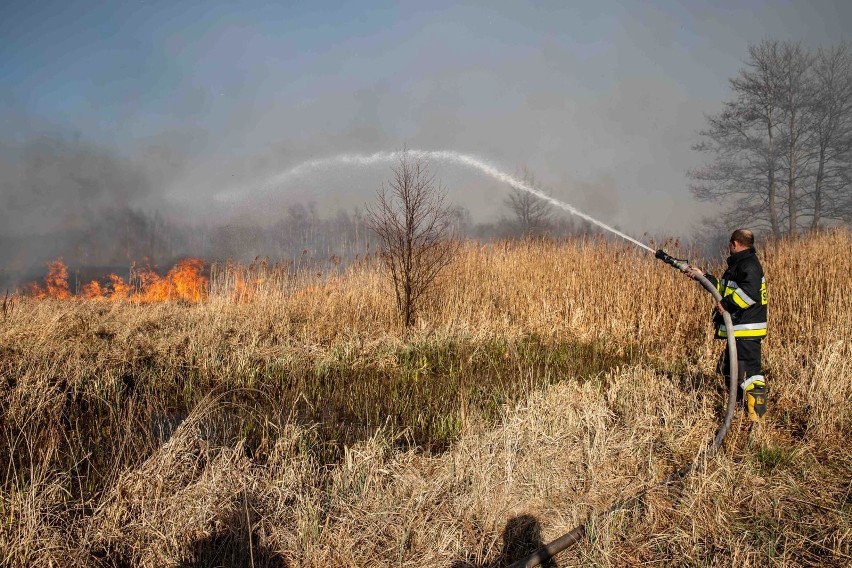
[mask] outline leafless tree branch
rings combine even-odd
[[[378,236],[381,246],[381,257],[390,274],[394,287],[397,307],[404,325],[407,329],[413,324],[416,313],[423,298],[432,287],[438,275],[451,261],[459,244],[453,237],[451,228],[455,219],[452,210],[445,205],[445,192],[422,161],[403,152],[398,165],[394,168],[392,179],[388,186],[383,185],[377,196],[376,204],[367,207],[368,225]]]

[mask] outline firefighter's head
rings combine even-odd
[[[739,228],[732,233],[729,244],[729,250],[731,254],[745,250],[746,250],[754,246],[754,235],[752,231],[746,228]]]

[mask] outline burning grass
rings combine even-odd
[[[24,287],[23,295],[38,300],[64,300],[72,298],[91,300],[130,301],[141,303],[176,301],[199,302],[206,298],[208,287],[208,279],[204,274],[205,261],[195,258],[187,258],[180,261],[162,277],[149,266],[139,268],[134,264],[131,268],[128,283],[118,274],[109,274],[102,280],[93,280],[81,286],[77,294],[71,294],[68,278],[68,268],[61,258],[48,263],[48,272],[44,280],[44,285],[34,282]]]
[[[723,413],[724,388],[712,373],[721,345],[710,341],[707,294],[669,268],[620,245],[591,241],[466,246],[408,338],[396,325],[391,292],[370,261],[330,276],[263,265],[211,269],[209,295],[198,303],[154,303],[17,299],[0,324],[0,402],[4,440],[0,450],[6,470],[0,494],[0,565],[182,566],[218,563],[277,566],[493,566],[563,533],[691,460],[708,441]],[[761,249],[769,283],[771,332],[765,350],[771,390],[770,413],[764,425],[754,430],[739,416],[721,454],[703,464],[681,487],[653,490],[636,506],[591,520],[586,541],[559,558],[560,566],[662,564],[759,566],[848,565],[850,560],[852,393],[852,284],[851,235],[837,232]]]

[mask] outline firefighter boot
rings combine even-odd
[[[761,375],[755,375],[746,380],[742,385],[746,410],[750,419],[754,422],[759,422],[766,410],[766,402],[767,390],[764,377]]]

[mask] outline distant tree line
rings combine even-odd
[[[23,236],[0,232],[0,291],[43,277],[48,261],[61,257],[69,267],[71,285],[103,276],[104,270],[122,275],[133,263],[167,271],[179,258],[193,256],[212,261],[234,260],[240,262],[250,262],[260,257],[297,266],[345,265],[356,259],[379,253],[379,238],[369,226],[365,211],[359,208],[322,214],[313,203],[295,202],[283,209],[278,221],[262,224],[249,221],[229,221],[201,223],[182,223],[158,213],[126,208],[102,212],[84,224]],[[594,231],[585,224],[575,223],[564,214],[561,219],[552,214],[550,205],[526,192],[513,188],[505,201],[507,214],[493,222],[475,223],[469,210],[459,205],[448,205],[446,209],[448,229],[451,234],[481,240],[552,237],[557,238]]]
[[[847,43],[814,51],[792,42],[765,41],[750,47],[745,66],[730,82],[732,96],[719,113],[707,117],[707,127],[699,133],[703,140],[694,148],[709,158],[703,166],[688,173],[693,181],[691,191],[698,200],[719,202],[724,208],[723,223],[729,226],[748,225],[776,238],[852,221],[852,51]]]

